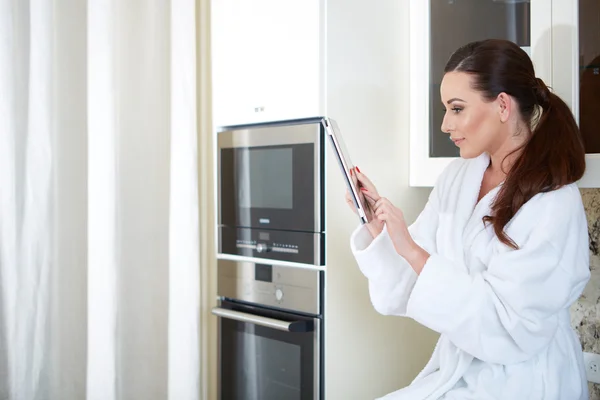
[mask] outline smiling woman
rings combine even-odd
[[[504,181],[492,208],[492,215],[485,220],[492,223],[496,234],[502,242],[513,247],[517,245],[502,231],[506,224],[526,202],[538,193],[554,190],[577,181],[583,176],[585,169],[585,152],[581,135],[571,111],[564,101],[550,91],[544,82],[535,76],[532,62],[527,53],[510,41],[489,40],[481,42],[475,42],[458,49],[451,57],[446,66],[441,91],[442,99],[454,107],[452,113],[446,112],[442,125],[442,131],[449,133],[456,144],[460,146],[461,158],[473,158],[484,152],[491,156],[490,166],[484,176],[482,189],[492,188]],[[469,102],[457,100],[456,95],[464,97]],[[481,190],[479,199],[488,192]]]
[[[432,358],[411,385],[385,397],[390,400],[449,399],[587,399],[587,387],[580,343],[570,324],[569,308],[578,298],[590,277],[587,224],[580,193],[575,183],[585,172],[585,157],[581,138],[570,109],[535,76],[532,63],[526,53],[514,43],[502,39],[469,43],[455,52],[446,66],[441,88],[441,99],[445,109],[442,128],[460,150],[461,158],[454,161],[441,174],[424,209],[413,225],[407,228],[402,211],[379,193],[369,178],[358,171],[357,176],[374,211],[375,218],[355,231],[351,239],[351,248],[361,270],[368,279],[372,305],[382,314],[409,317],[441,334]]]

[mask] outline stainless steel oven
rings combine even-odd
[[[218,282],[219,306],[212,311],[219,319],[219,400],[317,400],[323,398],[322,306],[320,302],[323,276],[319,270],[268,265],[226,260],[218,260]]]
[[[323,199],[324,130],[321,117],[308,119],[239,126],[221,127],[217,135],[219,253],[319,265],[324,265],[325,255],[323,249],[325,229]]]

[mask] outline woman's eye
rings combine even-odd
[[[442,111],[443,113],[447,113],[448,110],[450,110],[455,114],[461,113],[460,112],[464,109],[460,107],[454,107],[449,109],[443,108]]]

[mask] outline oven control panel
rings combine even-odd
[[[317,315],[321,314],[322,271],[295,267],[261,264],[250,262],[218,259],[217,295],[228,299],[242,301],[255,304]]]
[[[265,253],[269,252],[280,253],[299,254],[299,246],[294,244],[284,244],[275,242],[271,243],[258,241],[249,240],[241,240],[237,239],[236,242],[236,247],[239,249],[249,249],[254,250],[258,253]]]
[[[236,228],[225,226],[219,226],[219,253],[270,259],[276,261],[286,261],[320,266],[324,265],[325,259],[324,245],[325,237],[324,233],[266,230],[246,228]]]

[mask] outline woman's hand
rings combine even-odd
[[[373,213],[373,208],[375,201],[371,200],[369,197],[363,196],[365,199],[365,203],[367,219],[369,221],[366,225],[370,233],[373,238],[377,237],[383,229],[384,223],[376,218]],[[363,194],[369,191],[375,197],[379,198],[377,190],[373,184],[365,175],[361,173],[358,167],[354,167],[350,172],[357,186],[360,187]],[[347,189],[345,198],[348,205],[355,214],[358,214],[351,195]]]
[[[402,212],[399,208],[395,206],[386,198],[381,197],[377,194],[373,193],[369,190],[362,191],[373,204],[374,219],[386,225],[388,233],[393,243],[396,252],[408,261],[417,274],[419,275],[430,255],[416,243],[412,238],[410,234]]]

